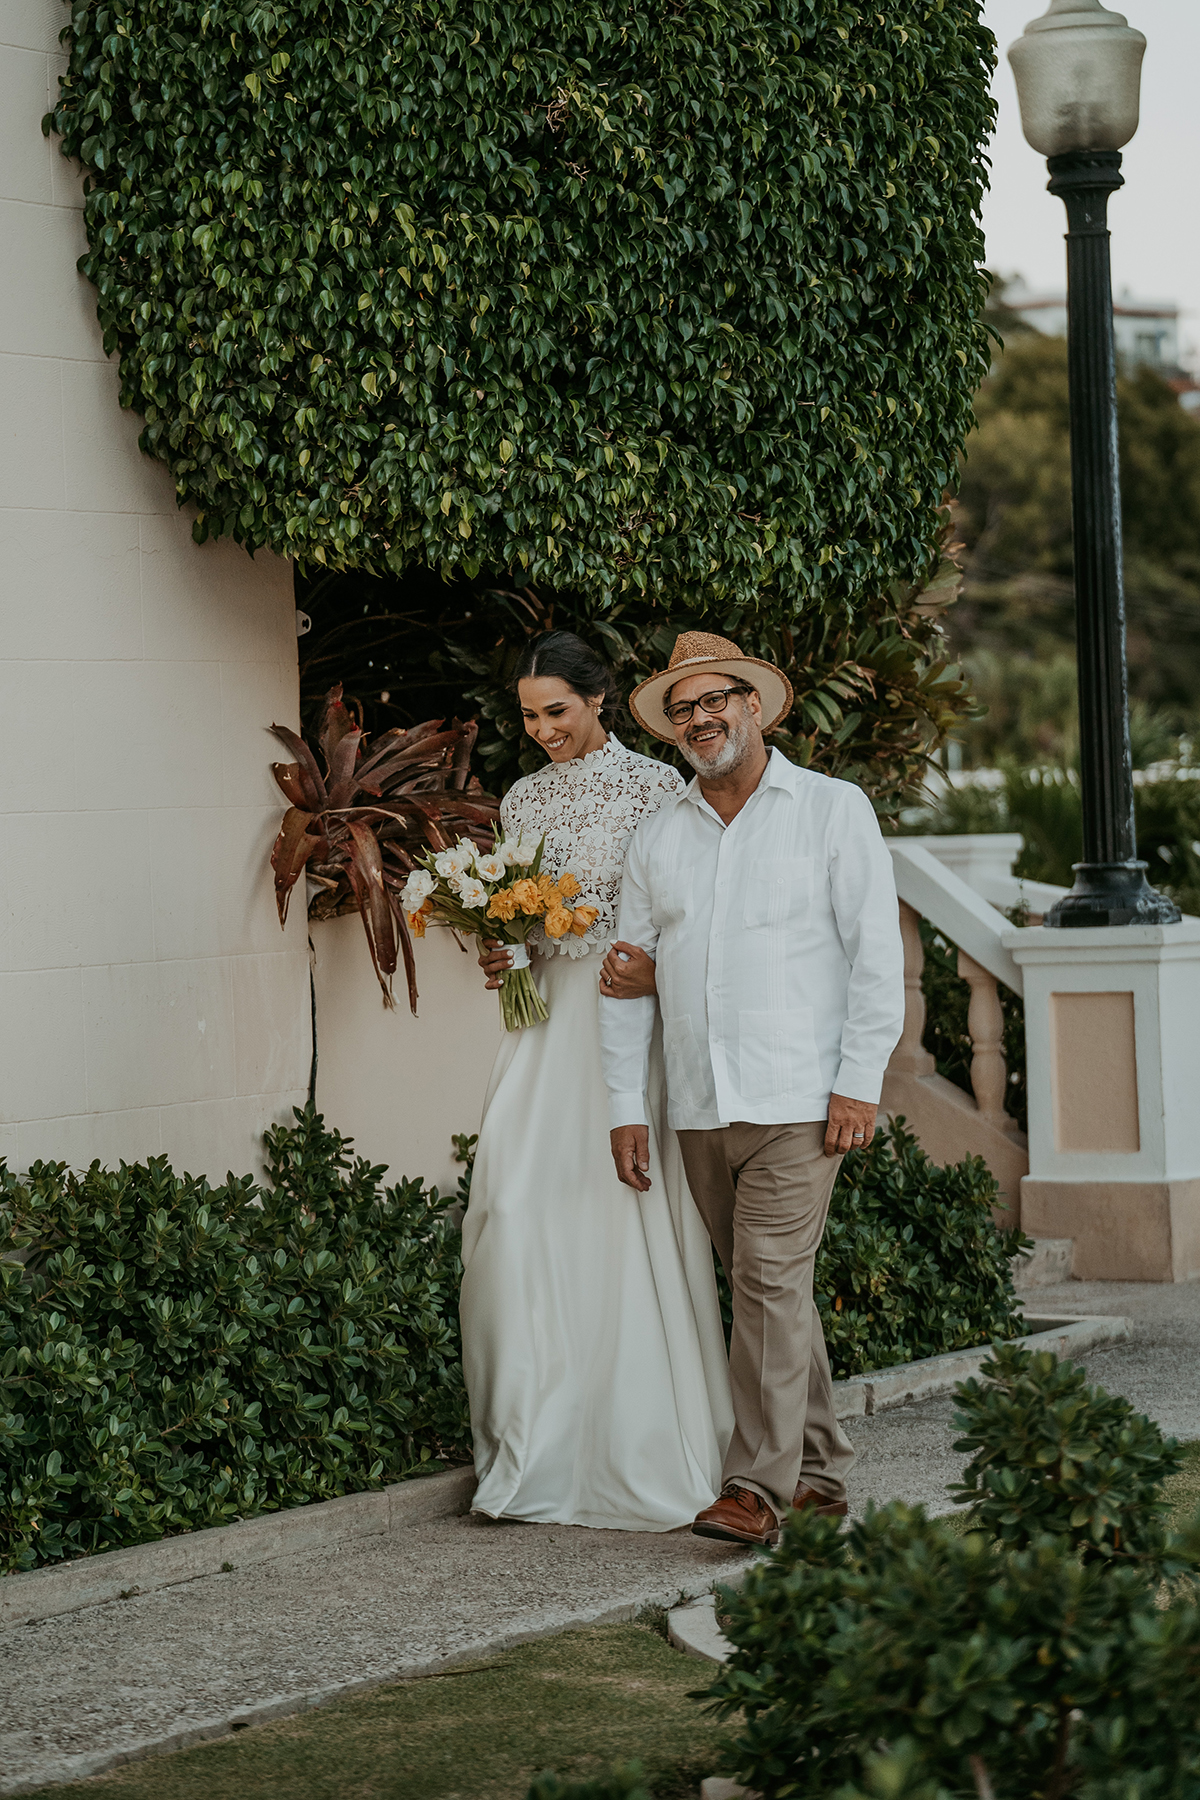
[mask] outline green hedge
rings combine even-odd
[[[165,462],[206,533],[336,566],[492,570],[607,599],[624,586],[703,606],[773,597],[786,615],[801,601],[849,602],[926,566],[988,352],[980,220],[994,44],[974,0],[902,0],[883,9],[833,0],[661,0],[614,9],[603,0],[312,1],[247,8],[236,0],[74,0],[60,97],[46,124],[87,170],[85,272],[97,289],[106,348],[120,357],[122,402],[145,415],[144,448]]]
[[[444,1216],[446,1201],[414,1180],[383,1190],[382,1170],[348,1154],[349,1146],[309,1111],[267,1135],[269,1179],[264,1187],[230,1177],[223,1188],[171,1172],[165,1160],[72,1176],[64,1164],[37,1164],[20,1183],[0,1164],[0,1254],[25,1259],[0,1261],[0,1570],[18,1569],[360,1490],[419,1471],[441,1454],[470,1455],[457,1321],[458,1234]]]
[[[793,1512],[785,1523],[780,1549],[748,1572],[741,1593],[721,1592],[733,1654],[709,1693],[719,1714],[738,1721],[732,1760],[740,1779],[766,1800],[939,1800],[995,1795],[996,1800],[1183,1800],[1195,1794],[1200,1757],[1200,1516],[1174,1540],[1164,1530],[1163,1482],[1180,1464],[1179,1448],[1125,1401],[1088,1386],[1083,1372],[1008,1345],[983,1366],[987,1384],[971,1382],[956,1390],[965,1437],[956,1447],[975,1451],[959,1496],[974,1503],[966,1531],[896,1502],[840,1532],[836,1521]],[[1161,1575],[1192,1577],[1172,1591]]]
[[[980,1157],[939,1168],[922,1149],[899,1117],[868,1146],[845,1155],[833,1191],[825,1235],[816,1259],[814,1288],[835,1379],[1015,1336],[1022,1330],[1020,1304],[1012,1288],[1011,1259],[1028,1240],[1018,1229],[1000,1229],[992,1216],[998,1193],[996,1179]],[[730,1290],[719,1262],[717,1278],[727,1336],[732,1318]]]
[[[415,1180],[383,1188],[384,1171],[350,1155],[350,1145],[309,1109],[267,1135],[268,1182],[229,1178],[222,1188],[173,1172],[164,1160],[75,1176],[62,1164],[36,1164],[23,1182],[0,1168],[0,1284],[0,1569],[22,1568],[352,1492],[418,1472],[439,1457],[469,1458],[469,1427],[458,1324],[459,1234],[445,1216],[447,1201]],[[817,1268],[818,1298],[836,1374],[853,1374],[1011,1335],[1020,1327],[1008,1263],[1021,1238],[992,1224],[995,1181],[979,1159],[939,1170],[898,1122],[843,1163]],[[474,1139],[456,1138],[455,1155],[467,1167],[456,1198],[468,1204]]]
[[[1018,1229],[1002,1230],[993,1220],[998,1184],[981,1157],[940,1168],[921,1148],[899,1117],[867,1147],[847,1153],[839,1173],[814,1276],[818,1304],[835,1374],[843,1377],[1015,1336],[1020,1330],[1020,1304],[1012,1289],[1011,1258],[1027,1240]]]

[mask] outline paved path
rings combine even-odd
[[[162,1746],[225,1732],[234,1721],[260,1718],[408,1671],[416,1673],[451,1657],[483,1656],[508,1642],[703,1591],[741,1566],[739,1556],[686,1534],[632,1534],[449,1518],[422,1523],[403,1538],[361,1540],[338,1551],[315,1551],[0,1633],[0,1793],[95,1770],[149,1742]],[[1200,1287],[1073,1283],[1030,1296],[1048,1311],[1121,1312],[1137,1322],[1133,1340],[1085,1358],[1091,1378],[1126,1396],[1180,1438],[1200,1438]],[[855,1509],[898,1496],[943,1511],[962,1460],[953,1451],[952,1401],[943,1397],[852,1424],[860,1459],[853,1479]]]

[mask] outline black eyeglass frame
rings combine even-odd
[[[663,712],[670,723],[675,726],[689,722],[697,706],[714,716],[723,713],[727,708],[728,698],[731,694],[748,695],[756,690],[744,684],[736,684],[698,697],[690,702],[683,701],[664,703]],[[721,705],[714,707],[708,703],[721,696]],[[684,709],[678,718],[673,716],[675,709]]]

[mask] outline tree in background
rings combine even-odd
[[[955,519],[967,547],[966,580],[950,636],[973,676],[988,713],[961,734],[972,762],[989,766],[1004,752],[1026,761],[1072,762],[1077,747],[1066,341],[1029,334],[1011,340],[976,397],[977,428],[967,441]],[[1135,759],[1143,764],[1170,754],[1173,738],[1200,714],[1200,423],[1180,408],[1175,393],[1157,373],[1145,368],[1123,374],[1118,383],[1123,516]]]
[[[863,774],[886,807],[919,769],[922,752],[967,705],[933,622],[910,603],[939,576],[941,505],[988,361],[979,221],[993,47],[974,0],[905,0],[884,10],[832,0],[683,0],[613,9],[601,0],[415,0],[406,8],[332,0],[248,10],[233,0],[74,0],[60,98],[49,122],[87,169],[85,271],[96,286],[107,348],[119,355],[123,402],[144,414],[143,447],[168,465],[203,537],[226,535],[347,577],[312,593],[316,657],[357,638],[380,695],[439,683],[447,711],[472,694],[496,725],[491,764],[506,779],[519,768],[498,683],[531,620],[584,624],[632,675],[665,655],[672,629],[699,622],[775,650],[796,671],[801,703],[789,729],[798,754],[821,733],[829,766]],[[314,679],[321,689],[358,672],[335,662]],[[393,635],[388,658],[362,619]]]

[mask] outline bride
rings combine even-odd
[[[667,1129],[662,1056],[656,1033],[648,1094],[654,1186],[642,1196],[619,1184],[614,1171],[598,1039],[598,979],[604,952],[613,941],[624,852],[637,823],[684,787],[673,768],[627,750],[605,726],[615,700],[610,672],[579,638],[559,630],[535,640],[518,665],[517,686],[525,730],[548,755],[547,765],[513,785],[500,808],[505,836],[546,839],[543,867],[556,876],[570,869],[600,916],[583,938],[536,942],[535,977],[551,1011],[548,1022],[505,1035],[489,1082],[463,1234],[462,1339],[478,1480],[474,1509],[492,1517],[661,1532],[685,1526],[719,1492],[722,1455],[733,1426],[727,1365],[708,1236],[687,1187],[675,1136]],[[631,954],[621,997],[653,992],[653,963],[642,952]],[[499,986],[510,953],[500,946],[480,956],[491,987]]]

